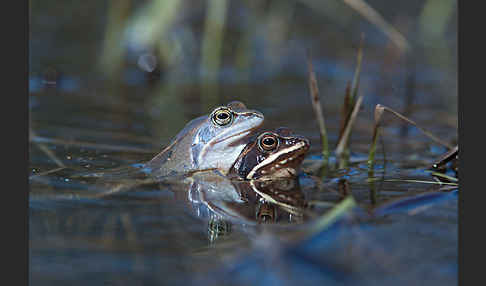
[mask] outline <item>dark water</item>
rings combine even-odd
[[[205,2],[173,1],[180,4],[176,18],[158,44],[140,48],[130,34],[121,32],[150,1],[118,1],[114,4],[89,1],[78,4],[52,1],[31,3],[30,32],[30,172],[29,223],[30,281],[32,285],[79,285],[221,284],[236,285],[262,284],[399,285],[457,285],[457,191],[438,184],[426,169],[446,151],[415,128],[388,115],[377,150],[377,163],[371,175],[366,163],[367,153],[371,142],[374,106],[379,103],[402,112],[449,144],[455,144],[457,137],[456,6],[448,15],[446,0],[436,14],[427,14],[434,1],[412,1],[395,6],[385,1],[368,1],[410,41],[412,50],[404,54],[379,30],[343,3],[316,7],[312,1],[251,3],[247,5],[232,1],[228,4],[220,67],[215,77],[200,71],[200,45],[204,37]],[[311,148],[296,184],[288,190],[306,207],[290,208],[278,200],[261,202],[249,186],[223,182],[177,186],[151,181],[138,167],[158,153],[188,121],[232,100],[239,100],[265,114],[265,128],[286,126],[311,140]],[[318,130],[308,92],[306,53],[310,51],[319,86],[331,147],[336,145],[345,86],[353,77],[359,40],[362,31],[365,35],[360,87],[364,102],[350,139],[351,163],[344,169],[329,168],[324,178],[319,179],[320,145]],[[161,56],[155,71],[145,72],[136,64],[142,54],[155,49],[170,51],[170,60]],[[345,195],[351,195],[356,203],[339,213],[330,225],[320,225],[344,202]],[[234,195],[244,190],[252,203],[240,203]],[[274,223],[258,222],[261,213],[270,213]],[[268,192],[268,187],[260,187],[257,191]]]

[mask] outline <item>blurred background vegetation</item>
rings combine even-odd
[[[231,266],[230,256],[255,245],[253,233],[233,227],[233,236],[220,248],[207,247],[206,226],[187,212],[187,193],[174,191],[174,196],[163,185],[134,187],[137,191],[99,200],[82,199],[109,187],[92,180],[71,174],[106,172],[108,183],[112,180],[119,186],[137,181],[125,173],[125,167],[150,160],[192,119],[232,100],[239,100],[265,114],[265,128],[286,126],[311,140],[311,148],[308,157],[312,163],[321,153],[319,128],[314,115],[309,92],[307,60],[310,56],[318,87],[331,151],[336,147],[346,86],[353,78],[357,63],[357,52],[363,34],[363,53],[358,94],[363,100],[349,139],[350,155],[366,160],[373,133],[373,114],[376,103],[385,105],[409,117],[442,140],[452,144],[457,138],[457,1],[451,0],[160,0],[29,1],[29,59],[30,163],[29,224],[31,281],[66,282],[70,285],[96,280],[100,284],[180,284],[178,278],[188,279],[220,266]],[[353,227],[336,236],[337,244],[326,234],[309,246],[331,263],[318,268],[292,264],[274,265],[275,258],[266,268],[249,260],[250,264],[270,275],[259,283],[275,281],[278,269],[294,269],[312,277],[313,269],[327,269],[327,265],[339,265],[370,278],[370,286],[378,282],[423,281],[439,277],[438,283],[453,283],[457,273],[457,202],[422,216],[377,217],[364,233],[360,221],[368,225],[370,219],[359,220],[359,231]],[[358,203],[374,205],[388,199],[429,190],[430,184],[392,183],[374,180],[383,173],[383,178],[432,178],[422,171],[446,151],[415,128],[390,116],[382,121],[388,124],[381,132],[377,154],[386,154],[388,164],[378,155],[374,174],[361,165],[329,172],[315,189],[305,175],[302,186],[308,201],[325,203],[317,211],[325,210],[351,192]],[[231,272],[258,279],[264,276],[240,270]],[[296,232],[281,228],[292,237]],[[270,248],[271,259],[278,253]],[[397,258],[393,265],[388,258]]]
[[[100,100],[115,102],[129,97],[144,103],[143,111],[159,122],[156,134],[160,139],[167,133],[173,134],[191,118],[230,100],[243,100],[249,105],[271,115],[269,120],[279,122],[286,121],[290,127],[301,127],[309,118],[303,110],[311,111],[308,95],[306,56],[311,54],[326,114],[338,113],[347,81],[351,80],[356,63],[356,53],[361,34],[365,34],[364,45],[364,56],[360,89],[364,95],[369,117],[375,104],[381,103],[403,111],[412,103],[416,105],[414,111],[422,106],[439,109],[451,115],[449,125],[457,127],[457,3],[453,0],[420,0],[398,1],[374,0],[256,0],[245,1],[211,0],[205,1],[171,0],[47,1],[30,1],[30,40],[29,59],[30,91],[32,95],[48,92],[45,86],[54,82],[61,92],[91,95]],[[168,117],[174,124],[164,124]]]

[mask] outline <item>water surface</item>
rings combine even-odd
[[[339,20],[316,11],[301,2],[290,2],[289,7],[253,8],[230,1],[220,69],[215,79],[200,73],[198,53],[205,5],[184,5],[170,33],[181,45],[180,62],[161,64],[156,72],[148,73],[136,65],[144,51],[130,49],[124,37],[109,38],[126,49],[123,64],[113,71],[100,64],[106,57],[107,27],[120,7],[88,1],[81,4],[31,5],[30,68],[29,228],[30,282],[34,285],[71,284],[115,285],[154,284],[294,284],[405,285],[412,284],[457,285],[457,190],[444,189],[444,185],[410,181],[437,182],[426,170],[447,149],[436,144],[417,130],[389,116],[378,147],[377,162],[371,175],[366,162],[372,131],[374,106],[379,103],[405,113],[422,126],[450,144],[457,141],[456,33],[454,12],[436,44],[423,40],[419,22],[423,7],[419,1],[411,2],[399,12],[384,1],[369,1],[388,19],[402,29],[414,48],[410,54],[399,56],[392,43],[375,27],[345,6],[334,8],[343,13]],[[302,214],[295,214],[278,205],[216,204],[223,207],[223,212],[216,212],[192,193],[189,188],[148,181],[139,166],[157,154],[188,121],[232,100],[240,100],[265,114],[265,128],[286,126],[311,140],[311,147],[294,191],[303,197],[308,206]],[[360,32],[366,33],[360,89],[364,102],[350,139],[351,162],[346,169],[336,169],[333,162],[323,178],[316,166],[321,160],[319,135],[308,92],[306,52],[310,50],[320,90],[331,146],[335,146],[339,131],[340,111],[346,84],[353,77]],[[351,195],[356,203],[331,225],[317,230],[313,227],[347,196]],[[243,69],[238,64],[233,47],[238,47],[241,39],[248,39],[247,55],[251,55]],[[248,218],[262,210],[262,206],[276,212],[275,223],[259,223]],[[231,196],[235,188],[229,183],[218,188]],[[135,1],[126,15],[133,15],[143,4]],[[291,11],[291,24],[280,21],[286,12]],[[348,194],[341,191],[346,180]],[[62,7],[74,13],[59,13]],[[102,172],[102,177],[86,176]],[[239,210],[228,217],[228,210]]]

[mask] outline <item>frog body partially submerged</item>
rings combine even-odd
[[[232,165],[245,147],[248,141],[247,137],[251,135],[263,122],[264,119],[263,114],[255,110],[248,109],[242,102],[234,101],[225,106],[221,106],[213,110],[210,114],[199,117],[189,122],[185,127],[172,141],[169,145],[144,166],[152,175],[158,178],[168,177],[173,175],[188,174],[195,171],[215,169],[226,175]]]
[[[309,140],[302,136],[298,135],[294,135],[290,129],[282,127],[272,131],[263,132],[250,142],[246,146],[230,169],[229,176],[247,180],[258,179],[270,179],[295,177],[300,166],[310,146]]]

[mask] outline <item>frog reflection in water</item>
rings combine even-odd
[[[187,174],[196,171],[212,169],[216,169],[226,176],[230,168],[246,145],[248,141],[247,137],[251,135],[263,122],[264,118],[263,114],[255,110],[248,109],[242,102],[234,101],[225,106],[221,106],[212,111],[211,114],[199,117],[189,122],[185,127],[172,141],[166,148],[145,165],[155,177],[162,178],[174,175]]]
[[[199,216],[209,216],[208,227],[208,237],[211,243],[223,236],[229,236],[232,231],[232,224],[237,223],[252,224],[283,223],[298,224],[304,221],[307,202],[304,193],[300,190],[299,181],[294,178],[281,178],[276,180],[268,180],[232,181],[233,190],[240,196],[241,200],[215,200],[215,198],[210,199],[204,194],[200,194],[206,201],[199,201],[199,204],[192,204]],[[208,214],[203,211],[204,207],[211,212]]]
[[[310,146],[309,140],[301,136],[292,134],[291,130],[282,126],[273,132],[268,131],[261,133],[258,137],[247,145],[230,169],[228,176],[249,180],[256,179],[269,179],[295,177],[300,166]]]
[[[178,192],[180,199],[188,200],[192,208],[199,217],[212,221],[221,220],[230,222],[248,224],[268,222],[283,222],[294,223],[302,221],[304,210],[307,206],[305,197],[299,186],[299,181],[295,178],[282,178],[274,180],[244,180],[235,181],[223,176],[212,176],[208,178],[205,173],[202,178],[201,173],[191,177],[192,182],[190,185],[188,195],[184,197],[180,195],[184,192]]]
[[[201,173],[191,178],[191,184],[188,197],[193,207],[201,206],[221,218],[231,218],[241,221],[252,222],[250,221],[264,222],[280,220],[282,214],[286,214],[290,217],[302,217],[298,215],[305,206],[303,194],[300,190],[296,176],[303,159],[309,148],[309,141],[301,136],[295,135],[287,128],[280,128],[272,132],[264,132],[249,142],[232,167],[227,177],[208,173]],[[198,207],[198,214],[206,213]]]

